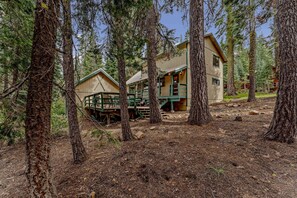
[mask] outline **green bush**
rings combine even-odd
[[[68,126],[67,119],[65,102],[63,98],[62,97],[55,100],[54,100],[52,104],[51,121],[51,130],[53,135],[57,135],[58,136],[67,134]]]
[[[2,140],[6,140],[8,143],[8,145],[12,145],[15,141],[18,138],[22,138],[24,137],[24,133],[14,128],[12,123],[8,124],[4,122],[1,122],[0,125],[0,139]]]

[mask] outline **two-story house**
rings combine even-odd
[[[190,48],[190,43],[186,41],[177,45],[178,53],[172,57],[168,58],[164,53],[157,56],[158,80],[158,95],[161,108],[169,108],[172,110],[188,110],[191,102],[191,74],[190,76],[191,69],[189,52]],[[223,52],[213,34],[205,34],[205,58],[207,78],[208,95],[209,103],[219,102],[223,100],[223,63],[228,62]],[[148,102],[148,84],[147,65],[144,63],[142,71],[138,72],[127,81],[127,85],[129,93],[135,93],[137,98],[140,98]]]

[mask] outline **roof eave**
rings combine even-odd
[[[108,78],[116,85],[119,86],[119,83],[107,73],[104,69],[101,68],[93,72],[79,80],[79,82],[74,86],[77,86],[85,82],[95,76],[100,73],[102,73]]]

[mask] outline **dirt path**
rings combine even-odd
[[[210,124],[202,127],[186,125],[187,113],[181,112],[170,114],[161,125],[149,125],[146,120],[131,122],[133,132],[144,132],[145,138],[122,144],[117,147],[110,145],[103,145],[94,138],[88,136],[83,138],[89,154],[89,158],[85,165],[71,165],[71,149],[67,138],[61,138],[53,140],[53,167],[55,171],[55,180],[59,197],[88,197],[93,190],[97,197],[212,197],[241,197],[245,198],[260,197],[275,197],[292,198],[297,197],[297,186],[295,182],[297,178],[297,143],[290,145],[263,141],[261,137],[271,119],[275,99],[269,99],[250,104],[238,102],[227,105],[223,104],[210,107],[215,120]],[[20,144],[12,147],[2,147],[0,151],[0,197],[26,197],[25,186],[26,182],[24,173],[25,167],[24,146]],[[107,128],[115,134],[119,133],[119,124]],[[234,118],[238,115],[242,116],[243,122],[234,121]],[[259,115],[248,115],[254,110],[258,111]]]

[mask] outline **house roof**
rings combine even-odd
[[[212,33],[209,33],[205,35],[205,38],[209,37],[212,42],[217,50],[223,61],[223,63],[226,63],[228,61],[223,51],[218,42]]]
[[[142,71],[140,71],[138,72],[127,81],[127,85],[132,84],[136,82],[137,82],[148,79],[148,75],[147,73],[143,73],[142,75]],[[168,68],[161,70],[160,69],[160,73],[166,74],[172,72],[179,72],[185,69],[186,69],[187,66],[185,65],[180,65],[180,66],[172,68]]]
[[[85,82],[98,74],[101,73],[104,75],[114,83],[118,86],[119,86],[118,82],[107,73],[104,69],[100,68],[101,69],[96,70],[88,75],[79,80],[79,82],[75,85],[77,86]]]
[[[218,42],[212,33],[208,33],[204,35],[204,38],[210,38],[210,39],[214,45],[223,61],[223,63],[226,63],[227,61],[227,59],[223,51]],[[186,40],[182,42],[178,44],[177,43],[177,47],[190,42],[188,41],[190,40]]]

